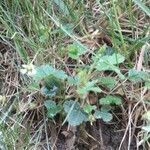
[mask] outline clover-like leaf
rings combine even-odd
[[[38,81],[46,77],[51,74],[54,74],[55,70],[52,66],[46,65],[41,65],[43,66],[36,67],[36,73],[33,77],[34,79]]]
[[[55,69],[51,66],[47,64],[46,65],[42,65],[38,67],[36,67],[36,73],[33,77],[34,80],[39,81],[50,75],[52,75],[59,79],[66,79],[67,78],[67,74],[63,71],[61,70],[57,70]]]
[[[125,79],[124,75],[120,72],[120,70],[116,65],[121,63],[124,62],[125,59],[124,56],[123,56],[120,54],[115,54],[115,53],[111,55],[106,55],[99,58],[98,62],[95,64],[98,64],[94,67],[99,71],[105,71],[107,70],[114,71],[118,74],[121,79]]]
[[[49,118],[53,118],[56,114],[60,112],[62,108],[61,107],[60,105],[56,105],[56,103],[55,102],[51,100],[48,100],[44,102],[44,104],[47,109],[47,115]]]
[[[130,69],[128,73],[128,76],[129,80],[133,81],[134,82],[147,81],[145,80],[150,79],[150,74],[146,72],[142,71],[139,71],[135,69]]]
[[[117,82],[115,79],[116,78],[110,77],[100,77],[98,80],[100,83],[101,84],[111,89],[114,88],[114,87]]]
[[[107,122],[111,121],[113,117],[112,118],[112,114],[107,111],[104,111],[96,110],[94,114],[94,117],[97,119],[101,119],[105,122]]]
[[[70,101],[66,101],[63,106],[65,111],[67,114],[66,119],[70,125],[75,126],[79,125],[83,122],[88,120],[88,115],[80,108],[80,104],[78,102],[71,100]]]
[[[100,99],[99,102],[101,105],[112,105],[110,104],[121,105],[122,103],[122,101],[120,97],[108,95],[108,96],[105,97]]]

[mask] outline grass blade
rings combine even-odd
[[[142,1],[138,0],[133,0],[135,4],[137,4],[149,17],[150,15],[150,10]]]

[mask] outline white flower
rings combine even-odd
[[[6,97],[2,95],[0,95],[0,104],[2,104],[2,107],[4,105],[6,101]]]
[[[24,64],[22,65],[22,69],[20,69],[20,72],[23,74],[27,74],[28,76],[32,76],[36,74],[35,66],[31,63],[26,65]]]

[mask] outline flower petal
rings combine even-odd
[[[27,69],[20,69],[20,71],[22,74],[26,74],[27,73]]]
[[[34,70],[30,71],[27,72],[28,76],[32,76],[36,74],[36,70],[32,69]]]
[[[27,65],[25,64],[22,65],[23,68],[27,68]]]

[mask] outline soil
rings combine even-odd
[[[107,124],[100,120],[98,120],[95,124],[91,125],[88,123],[87,122],[84,126],[85,131],[83,131],[83,127],[77,127],[76,136],[76,140],[74,144],[74,147],[71,149],[67,146],[68,138],[71,142],[71,138],[73,137],[73,135],[69,137],[69,138],[60,133],[58,137],[58,140],[56,144],[57,150],[119,150],[119,147],[121,142],[124,135],[124,130],[120,131],[121,127],[120,124]],[[128,139],[126,138],[123,143],[121,149],[122,150],[127,150],[128,143]],[[136,150],[136,147],[135,140],[133,140],[130,147],[130,150]],[[85,132],[87,133],[84,133]]]
[[[106,123],[101,120],[98,120],[92,125],[89,123],[76,127],[76,133],[75,131],[73,135],[72,129],[71,129],[67,131],[67,125],[64,126],[60,132],[59,136],[58,134],[58,139],[56,144],[57,150],[118,150],[121,142],[124,135],[125,129],[121,123],[114,122],[108,123]],[[123,141],[122,145],[120,149],[121,150],[127,150],[128,148],[128,137],[126,137]],[[132,139],[130,146],[130,150],[134,150],[138,149],[136,147],[135,139]],[[72,141],[73,148],[71,149],[70,146],[68,148],[68,139],[69,141],[69,145]],[[66,132],[68,132],[67,136],[63,134],[64,130]],[[74,142],[74,138],[75,136],[75,140]],[[138,150],[142,150],[142,147],[141,149]]]

